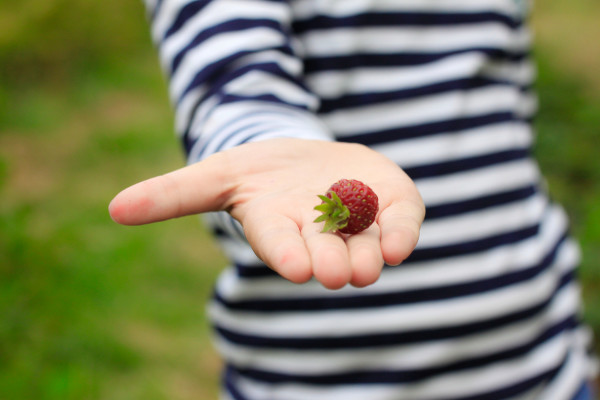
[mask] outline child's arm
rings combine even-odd
[[[169,93],[175,109],[176,129],[190,164],[204,159],[212,154],[246,143],[277,137],[288,137],[331,141],[334,137],[315,114],[320,101],[304,82],[304,63],[298,48],[297,39],[291,35],[292,13],[289,2],[268,0],[204,0],[200,1],[180,0],[146,0],[151,17],[152,37],[159,51],[161,64],[169,80]]]
[[[241,223],[248,240],[256,254],[270,267],[287,279],[300,283],[314,277],[328,288],[339,288],[348,283],[358,286],[370,285],[378,278],[384,261],[393,265],[398,264],[412,252],[418,240],[420,226],[424,216],[424,206],[412,181],[392,161],[361,145],[294,139],[273,139],[239,146],[214,155],[200,162],[170,173],[137,184],[118,194],[109,206],[111,217],[117,222],[128,225],[144,224],[196,213],[226,210]],[[356,178],[370,185],[379,197],[380,209],[375,224],[359,234],[344,238],[335,234],[320,233],[321,226],[312,222],[318,214],[312,207],[320,203],[317,194],[324,193],[332,183],[341,178]]]

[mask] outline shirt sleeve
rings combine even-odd
[[[214,153],[248,142],[277,137],[290,137],[325,140],[332,140],[332,136],[315,114],[320,100],[307,88],[302,79],[303,65],[299,47],[290,32],[291,12],[288,2],[273,0],[145,0],[151,23],[152,39],[158,48],[162,67],[168,76],[170,97],[175,109],[175,129],[185,148],[189,164],[198,161]]]

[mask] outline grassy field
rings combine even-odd
[[[105,208],[114,194],[133,182],[180,167],[184,161],[172,131],[172,112],[166,98],[166,89],[148,33],[143,9],[139,1],[27,0],[0,4],[0,262],[0,400],[109,399],[180,400],[216,398],[219,362],[211,346],[204,308],[213,281],[225,261],[194,216],[147,227],[124,228],[112,223]],[[570,2],[550,0],[541,2],[535,24],[539,45],[541,113],[536,122],[539,131],[537,151],[554,197],[564,203],[573,220],[573,231],[582,243],[584,262],[581,269],[587,320],[600,337],[600,268],[600,160],[595,151],[600,129],[600,54],[590,38],[600,37],[595,21],[600,8],[593,0]]]

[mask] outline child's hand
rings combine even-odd
[[[375,282],[379,276],[384,262],[396,266],[409,255],[416,245],[424,215],[424,205],[413,183],[403,171],[387,158],[361,145],[293,139],[276,139],[242,145],[214,155],[203,161],[139,183],[124,190],[115,197],[109,207],[110,215],[116,222],[127,225],[144,224],[181,216],[211,211],[226,210],[242,224],[247,238],[255,253],[270,267],[288,280],[299,283],[307,281],[313,276],[327,288],[339,288],[349,283],[355,286],[365,286]],[[320,214],[312,208],[321,202],[316,196],[325,192],[331,184],[341,178],[358,179],[368,184],[379,197],[379,211],[375,223],[361,233],[347,237],[338,234],[320,233],[322,227],[312,221]]]

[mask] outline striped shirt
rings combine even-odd
[[[232,263],[219,277],[209,311],[215,330],[215,342],[226,363],[222,398],[230,400],[359,400],[575,399],[590,374],[589,334],[579,321],[580,295],[574,272],[580,252],[569,234],[565,212],[548,198],[538,166],[531,155],[536,98],[532,88],[535,72],[530,50],[531,34],[527,24],[529,4],[524,0],[147,0],[153,39],[159,48],[161,64],[169,77],[170,98],[175,106],[175,124],[190,163],[243,143],[277,137],[289,137],[363,143],[393,160],[411,176],[425,201],[427,214],[416,250],[400,267],[386,267],[374,286],[329,291],[313,281],[298,286],[279,277],[261,263],[248,245],[238,224],[226,213],[208,214],[206,219]]]

